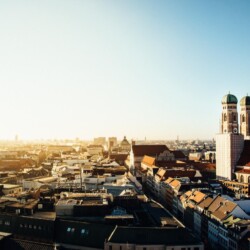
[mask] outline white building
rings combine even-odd
[[[244,143],[244,137],[240,134],[227,133],[223,134],[220,134],[216,135],[216,177],[219,179],[225,179],[232,180],[233,178],[233,174],[238,160],[243,149]]]
[[[238,123],[238,118],[237,105],[238,101],[236,97],[231,94],[226,94],[222,99],[222,107],[221,126],[220,133],[216,137],[216,177],[219,179],[225,179],[232,180],[234,176],[233,175],[236,166],[239,159],[244,146],[244,135],[239,134]],[[241,121],[242,124],[242,118]]]

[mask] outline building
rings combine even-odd
[[[117,138],[115,137],[109,137],[108,140],[108,147],[109,151],[112,151],[112,148],[117,146]]]
[[[126,136],[125,135],[122,141],[121,140],[119,151],[121,152],[125,152],[129,153],[131,148],[131,146],[127,139],[126,140]]]
[[[190,234],[186,228],[168,228],[164,227],[160,228],[138,227],[123,227],[117,226],[114,230],[110,236],[107,240],[105,244],[105,250],[118,250],[122,249],[141,250],[149,249],[160,250],[166,249],[167,250],[191,249],[196,250],[203,250],[204,248],[203,243],[196,239]]]
[[[237,105],[238,101],[236,97],[231,94],[226,94],[222,99],[222,109],[221,122],[220,133],[216,137],[216,177],[219,179],[226,179],[231,180],[235,178],[234,174],[237,163],[239,159],[244,146],[244,140],[247,136],[247,131],[249,124],[249,119],[245,119],[248,117],[248,104],[249,97],[242,98],[241,105],[241,116],[240,123],[241,133],[239,133],[238,124],[238,118]]]
[[[250,139],[250,97],[248,96],[246,96],[242,98],[240,102],[241,111],[240,112],[240,130],[241,134],[243,134],[245,139]]]
[[[87,147],[87,151],[90,156],[97,155],[101,155],[103,154],[103,150],[104,150],[102,145],[94,144],[95,145],[91,144],[93,145],[88,145]]]
[[[104,146],[106,143],[106,138],[104,137],[96,137],[98,138],[94,138],[94,143],[95,145],[99,145]]]
[[[232,180],[234,176],[233,177],[238,160],[243,148],[244,142],[244,137],[240,134],[227,133],[223,134],[218,134],[216,137],[216,177],[219,179],[225,179]]]
[[[165,151],[169,151],[168,147],[165,145],[132,145],[132,150],[131,148],[129,159],[126,161],[126,165],[130,168],[139,168],[141,165],[142,160],[145,155],[156,158],[156,160],[157,160],[159,156],[163,157],[164,150]]]

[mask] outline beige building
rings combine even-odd
[[[227,133],[223,134],[218,134],[216,137],[216,177],[219,179],[225,179],[232,180],[236,165],[243,148],[244,142],[244,137],[240,134]]]
[[[240,102],[240,130],[241,134],[243,134],[245,139],[250,139],[250,97],[248,96],[246,96],[242,98]]]
[[[125,152],[129,153],[131,148],[131,146],[127,139],[126,140],[126,136],[124,136],[124,137],[120,144],[120,150],[119,148],[120,152]]]
[[[222,99],[222,108],[221,127],[221,133],[238,133],[238,120],[237,105],[238,101],[236,97],[235,96],[231,94],[226,94]]]
[[[243,149],[244,143],[244,136],[241,134],[239,134],[238,125],[238,120],[237,105],[238,101],[236,97],[231,94],[226,94],[222,99],[222,105],[221,128],[220,133],[216,137],[216,177],[219,179],[225,179],[232,180],[234,176],[233,175],[238,160]]]

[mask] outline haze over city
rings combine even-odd
[[[0,1],[0,80],[1,84],[0,101],[1,112],[0,139],[13,139],[17,133],[23,139],[58,138],[81,138],[88,139],[98,136],[112,136],[145,139],[174,139],[178,136],[182,139],[198,138],[203,139],[212,139],[219,130],[219,121],[221,110],[221,98],[230,91],[239,99],[249,92],[250,67],[249,32],[250,22],[249,9],[250,5],[249,1],[80,1],[56,1]]]

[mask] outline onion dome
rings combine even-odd
[[[222,99],[222,104],[237,104],[238,102],[237,98],[235,98],[237,97],[233,95],[229,93],[230,94],[225,95]]]
[[[243,97],[240,101],[240,106],[245,106],[250,105],[250,96],[247,96]]]

